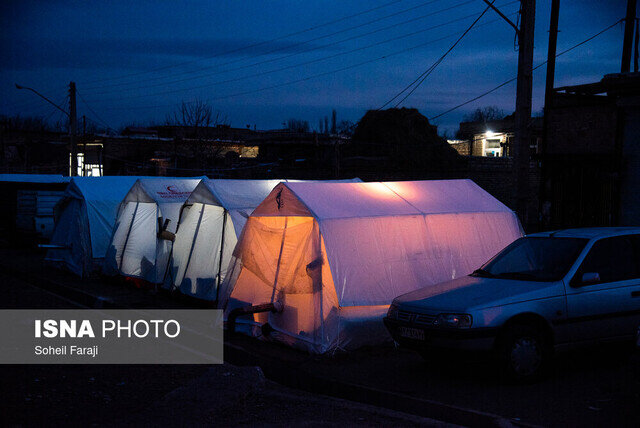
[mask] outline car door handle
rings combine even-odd
[[[631,297],[640,297],[640,291],[632,291],[631,293]]]

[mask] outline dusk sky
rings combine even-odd
[[[0,114],[43,117],[56,122],[61,114],[29,92],[15,90],[14,82],[34,88],[61,104],[66,103],[66,84],[75,80],[79,92],[78,113],[115,128],[128,124],[162,123],[180,101],[207,100],[228,119],[233,127],[255,126],[259,129],[280,128],[289,117],[307,120],[316,128],[319,119],[337,109],[338,119],[356,121],[369,109],[380,107],[435,62],[486,7],[482,0],[285,1],[281,0],[210,1],[147,0],[129,1],[62,1],[6,0],[1,2],[0,95]],[[430,118],[515,76],[517,60],[513,29],[490,10],[441,64],[402,105],[418,109]],[[623,28],[621,23],[590,42],[557,59],[556,86],[593,82],[620,70]],[[626,0],[561,0],[558,52],[575,45],[624,17]],[[496,105],[511,113],[515,103],[515,82],[488,96],[434,121],[441,131],[454,131],[463,115],[481,106]],[[546,60],[549,20],[550,0],[537,0],[535,65]],[[534,72],[534,112],[543,108],[545,66]],[[515,21],[519,1],[497,0],[495,4]]]

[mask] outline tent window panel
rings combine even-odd
[[[236,247],[235,256],[241,258],[243,267],[251,271],[266,284],[273,287],[276,281],[276,271],[278,271],[277,289],[289,288],[298,279],[304,281],[306,274],[304,268],[300,269],[298,259],[304,255],[304,240],[311,230],[313,219],[309,217],[305,218],[289,217],[290,222],[284,217],[259,217],[257,218],[250,218],[243,233],[243,239]],[[285,236],[285,223],[287,223],[286,236],[283,245],[283,236]],[[278,259],[282,260],[278,270]],[[280,258],[281,247],[283,254]]]
[[[113,256],[111,260],[114,264],[116,269],[120,269],[123,256],[123,251],[126,245],[128,237],[130,233],[133,222],[133,218],[136,212],[137,204],[129,202],[123,206],[122,211],[115,226],[112,242],[109,251]]]
[[[172,267],[171,271],[173,275],[173,284],[179,286],[182,282],[185,272],[188,267],[188,263],[193,245],[193,241],[197,227],[203,208],[202,204],[194,204],[184,208],[182,212],[180,226],[174,242],[172,254]]]
[[[176,276],[178,284],[185,293],[202,297],[216,288],[216,282],[220,249],[221,233],[224,211],[221,207],[199,204],[194,204],[181,223],[178,235],[180,242],[176,241],[173,252],[179,272]]]
[[[286,294],[309,294],[313,293],[313,281],[307,270],[307,266],[314,261],[312,245],[311,233],[313,222],[311,221],[301,225],[288,228],[282,249],[282,256],[280,262],[280,269],[276,286],[279,292],[283,292]]]
[[[284,222],[283,220],[281,228],[273,227],[264,224],[256,219],[250,218],[245,227],[243,234],[243,238],[238,244],[234,252],[234,257],[241,259],[243,270],[251,271],[260,282],[272,288],[275,280],[275,276],[282,237]]]
[[[249,218],[236,252],[242,259],[242,270],[237,280],[227,308],[236,307],[243,302],[253,304],[266,303],[274,300],[282,303],[284,307],[282,313],[268,314],[268,321],[277,331],[311,343],[321,340],[321,323],[318,317],[323,312],[320,306],[322,299],[320,293],[314,293],[313,277],[307,272],[307,266],[318,258],[319,248],[313,249],[312,231],[319,232],[312,217],[276,217],[262,218]],[[322,265],[318,264],[315,269],[322,269]],[[313,266],[310,273],[314,275]]]
[[[194,238],[192,253],[185,276],[186,283],[182,285],[187,289],[190,289],[192,294],[201,295],[206,294],[215,290],[217,286],[217,277],[220,257],[221,231],[224,217],[224,209],[220,207],[209,205],[204,205],[201,218],[200,225]]]
[[[232,258],[233,252],[238,240],[235,230],[235,225],[232,217],[228,211],[227,213],[227,218],[225,226],[224,237],[224,242],[222,252],[222,260],[220,276],[220,283],[222,283],[226,278],[228,272],[229,264]]]
[[[121,272],[126,275],[137,276],[144,276],[150,272],[155,271],[156,261],[156,248],[157,212],[155,203],[139,203],[135,216],[132,221],[132,225],[122,259]]]
[[[283,303],[284,307],[283,312],[268,315],[270,322],[275,329],[292,334],[297,338],[318,347],[322,347],[323,337],[323,316],[321,272],[323,263],[319,228],[314,221],[310,221],[287,231],[295,233],[287,233],[280,265],[286,275],[282,278],[287,282],[278,281],[277,300]]]
[[[259,277],[255,276],[252,272],[246,269],[242,269],[236,281],[236,283],[227,307],[227,311],[237,307],[252,305],[271,302],[271,299],[273,288],[261,281]]]

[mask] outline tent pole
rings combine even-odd
[[[123,247],[121,253],[120,258],[120,262],[118,268],[119,272],[120,270],[121,272],[124,255],[130,235],[135,217],[137,213],[139,202],[136,202],[136,206],[132,215],[130,223]]]
[[[197,239],[205,207],[202,203],[202,208],[199,216],[197,225],[194,233],[194,237],[191,245],[189,254],[184,271],[183,278],[186,277],[192,256],[195,243]],[[179,224],[180,224],[182,216],[184,205],[180,212],[180,217]],[[166,279],[166,276],[168,272],[168,266],[165,272],[165,276],[163,279],[163,284]],[[172,289],[177,288],[177,284],[172,282]],[[171,262],[173,247],[173,243],[172,248],[169,259]]]
[[[159,205],[160,204],[156,203],[156,233],[155,246],[156,244],[155,252],[154,267],[153,265],[154,270],[153,274],[154,284],[154,292],[158,292],[157,282],[156,284],[157,279],[158,267],[158,260],[159,240],[158,235],[163,227],[160,221],[164,218],[158,215],[160,214],[159,209]],[[165,222],[165,227],[168,227],[168,222]]]
[[[225,235],[226,224],[227,218],[227,212],[226,208],[223,208],[223,224],[221,238],[220,249],[218,269],[218,276],[216,292],[216,303],[219,297],[219,292],[221,281],[221,273],[223,254]]]
[[[318,282],[317,286],[319,291],[320,299],[319,305],[320,313],[320,345],[321,349],[322,349],[325,336],[324,333],[323,293],[323,282],[322,269],[323,263],[321,263],[319,269],[317,281]],[[314,218],[314,226],[317,230],[317,242],[315,246],[315,250],[317,251],[317,255],[316,259],[319,258],[324,262],[323,258],[322,247],[322,238],[318,222]]]
[[[272,296],[271,297],[271,302],[275,301],[274,300],[280,269],[282,256],[283,252],[284,243],[286,238],[286,234],[288,223],[288,217],[285,217],[285,222],[282,239],[281,243],[280,248],[275,276],[274,280]]]

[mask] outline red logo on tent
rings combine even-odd
[[[190,196],[190,192],[186,192],[180,191],[177,189],[175,185],[170,185],[165,187],[167,191],[158,191],[157,193],[160,197],[165,198],[182,198]]]

